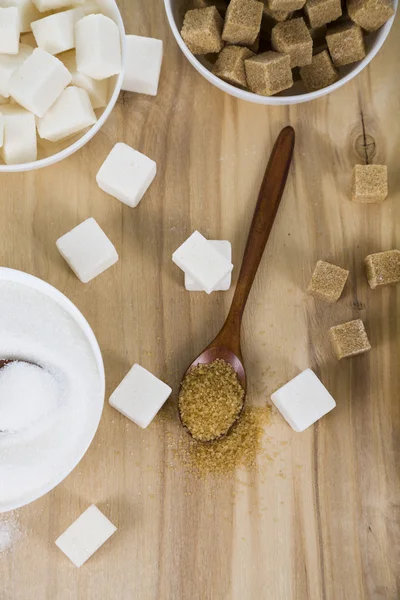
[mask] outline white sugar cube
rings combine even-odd
[[[4,138],[1,153],[5,163],[9,165],[33,162],[37,159],[37,141],[35,115],[14,104],[9,104],[0,108],[4,118]]]
[[[4,8],[0,7],[0,53],[9,54],[17,54],[19,50],[20,34],[20,25],[18,9],[15,7],[10,7]]]
[[[112,19],[101,14],[91,14],[79,20],[75,26],[75,35],[76,59],[78,71],[88,76],[98,80],[106,79],[121,72],[122,65],[120,32],[117,25]]]
[[[33,52],[33,48],[31,46],[21,43],[19,47],[19,53],[15,55],[0,54],[0,95],[6,98],[10,97],[10,81],[13,74]]]
[[[31,22],[36,20],[40,18],[40,13],[36,7],[31,0],[0,0],[0,7],[15,7],[18,9],[19,23],[19,31],[23,33],[31,31]]]
[[[16,102],[39,117],[43,117],[46,112],[54,103],[71,81],[71,75],[60,60],[40,48],[35,48],[32,53],[14,73],[11,78],[10,83],[10,93]]]
[[[89,218],[73,229],[58,239],[56,243],[59,251],[63,257],[77,276],[83,283],[87,283],[113,265],[118,261],[118,255],[116,249],[101,228],[93,218]]]
[[[209,243],[227,260],[231,263],[232,257],[232,247],[230,241],[213,240],[209,240]],[[205,291],[198,282],[185,273],[185,286],[186,290],[191,291]],[[217,286],[213,291],[226,291],[230,289],[231,283],[231,273],[229,273]]]
[[[74,6],[78,7],[83,11],[85,15],[94,14],[98,14],[96,13],[102,12],[96,0],[86,0],[78,1],[80,0],[76,0],[73,2]]]
[[[76,22],[83,17],[85,13],[80,8],[76,8],[54,14],[31,23],[33,33],[38,46],[53,55],[70,50],[75,47],[75,36],[74,34]]]
[[[39,135],[42,139],[46,139],[53,142],[57,142],[86,128],[91,126],[96,123],[97,119],[92,107],[88,93],[84,89],[72,86],[65,89],[61,95],[43,117],[38,120],[37,127]]]
[[[139,203],[156,175],[156,163],[151,159],[123,143],[117,143],[112,150],[101,167],[96,177],[97,183],[102,190],[131,207],[136,207]]]
[[[33,3],[37,8],[40,12],[44,12],[54,10],[56,10],[72,6],[72,5],[77,4],[72,0],[33,0]]]
[[[71,561],[76,567],[80,567],[114,534],[117,529],[95,505],[91,505],[55,542],[60,549]]]
[[[3,145],[4,139],[4,117],[2,113],[0,111],[0,149]]]
[[[163,43],[161,40],[133,35],[126,35],[126,49],[125,74],[122,89],[127,91],[146,94],[154,96],[157,95],[160,74],[163,55]]]
[[[336,405],[335,401],[325,387],[311,369],[307,369],[278,390],[271,397],[272,401],[292,428],[298,432],[302,432],[333,409]]]
[[[72,78],[72,85],[85,89],[88,93],[93,107],[94,109],[106,107],[108,100],[108,94],[109,80],[106,79],[102,80],[96,80],[82,73],[78,72],[76,64],[75,53],[74,51],[70,51],[63,54],[59,57],[71,74]]]
[[[152,421],[171,394],[172,389],[148,371],[136,363],[111,396],[109,400],[110,405],[142,428],[146,428]]]
[[[225,277],[230,274],[233,268],[231,261],[227,260],[219,251],[215,249],[211,243],[196,230],[174,253],[172,257],[173,262],[187,274],[192,279],[198,282],[202,289],[209,294],[217,288]]]

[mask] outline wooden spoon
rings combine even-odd
[[[13,362],[15,362],[15,359],[0,359],[0,369],[1,369],[7,365]]]
[[[264,176],[254,214],[244,254],[242,265],[232,303],[228,316],[220,332],[207,348],[194,360],[185,373],[184,378],[190,369],[200,364],[208,364],[217,359],[221,359],[230,364],[236,372],[239,381],[245,392],[247,388],[246,376],[241,349],[240,336],[242,319],[247,300],[277,213],[286,182],[292,158],[295,139],[295,133],[292,127],[288,126],[282,130],[276,141]],[[223,436],[227,434],[238,419],[240,414],[229,426]],[[179,408],[179,413],[181,421],[186,430],[192,435],[183,421],[181,413]],[[205,441],[214,441],[218,438],[213,438]],[[244,395],[242,410],[245,402]]]

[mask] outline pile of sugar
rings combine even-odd
[[[270,423],[271,415],[271,408],[268,404],[266,407],[247,406],[241,416],[228,435],[219,440],[206,444],[197,441],[186,435],[176,436],[172,434],[168,436],[170,449],[175,462],[184,468],[186,472],[196,479],[205,479],[209,477],[222,478],[234,475],[237,471],[242,469],[250,472],[257,471],[259,458],[267,454],[263,443],[266,429]]]
[[[0,357],[22,358],[43,368],[50,375],[45,381],[41,374],[41,384],[52,396],[45,401],[36,399],[37,414],[32,411],[18,416],[12,411],[7,412],[8,425],[12,424],[15,430],[0,432],[0,512],[22,503],[55,484],[64,477],[73,461],[77,462],[86,449],[90,426],[95,432],[96,422],[91,415],[94,410],[97,414],[102,392],[102,386],[93,352],[81,329],[68,313],[50,297],[27,286],[7,281],[0,281]],[[6,413],[2,402],[2,412],[4,419]],[[34,372],[29,370],[31,378]]]
[[[22,534],[17,520],[13,513],[8,513],[4,515],[0,515],[0,554],[4,553],[9,552],[17,541],[21,538]]]
[[[55,378],[47,371],[33,364],[17,361],[7,365],[0,370],[0,432],[12,433],[20,431],[35,424],[46,417],[53,411],[55,411],[60,400],[61,390]]]

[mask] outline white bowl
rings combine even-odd
[[[187,4],[187,0],[164,0],[167,16],[171,29],[178,44],[185,56],[196,70],[211,83],[223,91],[237,98],[254,103],[266,105],[285,105],[296,104],[312,100],[323,96],[339,88],[352,79],[365,68],[381,48],[389,33],[394,20],[394,16],[381,28],[376,32],[366,35],[367,56],[361,61],[340,69],[341,78],[337,82],[323,89],[313,92],[307,93],[301,82],[296,82],[294,87],[276,96],[266,97],[243,90],[229,84],[212,74],[208,67],[189,51],[180,34],[183,18]],[[397,10],[398,0],[394,0],[395,9]]]
[[[21,284],[49,297],[61,307],[73,320],[82,332],[84,337],[88,344],[98,371],[98,391],[95,402],[90,403],[83,433],[77,437],[77,444],[68,456],[63,457],[63,467],[53,478],[44,485],[28,492],[16,499],[0,502],[0,513],[10,511],[25,505],[41,497],[53,489],[66,478],[82,459],[89,447],[98,428],[104,404],[105,390],[105,372],[101,352],[95,336],[90,326],[84,317],[74,304],[58,290],[49,284],[29,274],[16,270],[0,267],[0,281],[6,281]]]
[[[79,134],[58,144],[43,142],[38,138],[38,149],[39,159],[33,162],[11,165],[0,164],[0,173],[5,172],[21,172],[39,169],[56,163],[68,157],[88,143],[101,128],[107,120],[115,105],[122,87],[124,76],[124,66],[121,72],[118,76],[112,78],[110,88],[110,97],[107,106],[99,111],[95,111],[98,117],[97,122],[87,131],[83,135]],[[125,37],[125,31],[123,21],[115,0],[98,0],[98,4],[101,12],[114,20],[118,26],[121,36],[122,66],[125,62],[125,52],[126,48]]]

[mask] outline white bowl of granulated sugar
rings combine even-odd
[[[99,346],[89,325],[81,313],[64,295],[48,284],[28,274],[0,267],[0,359],[18,359],[0,369],[0,513],[12,510],[34,501],[54,488],[75,468],[88,449],[98,428],[104,403],[105,387],[104,367]]]

